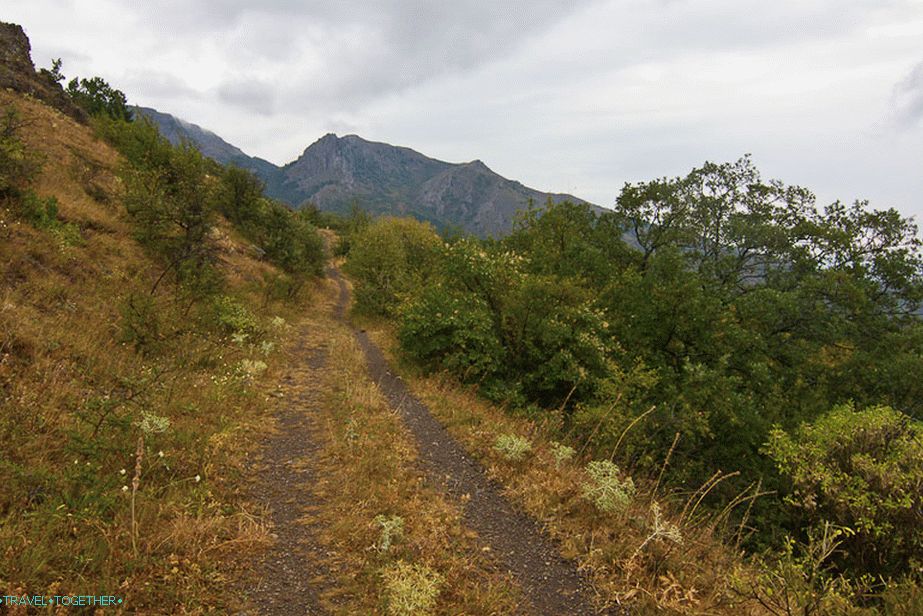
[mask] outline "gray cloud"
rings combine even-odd
[[[915,66],[905,78],[895,86],[893,97],[894,114],[898,124],[905,127],[917,125],[923,118],[923,61]]]
[[[261,81],[257,79],[240,81],[226,82],[217,88],[217,96],[221,101],[261,115],[271,115],[275,106],[275,95],[272,85]]]
[[[271,86],[291,103],[309,98],[317,103],[354,107],[377,98],[503,58],[524,41],[542,34],[549,26],[599,0],[537,0],[510,2],[391,0],[357,3],[318,1],[271,0],[257,3],[239,0],[194,2],[170,0],[158,3],[134,2],[140,17],[139,22],[179,37],[192,36],[212,41],[236,65],[291,63],[288,71],[277,75]],[[252,110],[257,98],[249,94],[237,96],[240,85],[230,85],[217,90],[225,101]]]
[[[681,173],[706,159],[730,159],[750,151],[767,176],[807,186],[823,198],[869,197],[874,204],[922,214],[923,177],[913,167],[923,156],[923,130],[908,130],[923,120],[923,77],[918,46],[923,34],[923,5],[917,0],[580,0],[490,1],[369,0],[361,3],[316,0],[6,0],[3,19],[21,22],[30,34],[38,63],[62,55],[67,74],[102,75],[137,103],[157,107],[212,130],[249,153],[285,164],[326,131],[354,132],[371,139],[404,145],[449,161],[484,160],[501,173],[543,189],[569,191],[602,204],[612,203],[623,182]]]

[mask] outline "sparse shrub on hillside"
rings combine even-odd
[[[125,186],[125,206],[136,225],[136,237],[161,260],[165,269],[158,283],[168,274],[177,285],[199,295],[206,295],[216,290],[220,284],[214,266],[217,248],[211,233],[215,214],[210,205],[209,189],[205,179],[206,162],[200,153],[189,145],[170,150],[164,166],[134,166],[123,174]]]
[[[422,564],[411,564],[403,561],[399,561],[383,569],[382,577],[384,582],[387,611],[390,616],[425,616],[433,613],[443,582],[443,577],[437,572]]]
[[[44,198],[40,197],[30,190],[23,194],[21,199],[20,210],[24,218],[33,226],[40,229],[50,229],[54,227],[58,224],[58,214],[59,204],[56,198],[52,196]]]
[[[14,108],[2,109],[0,120],[0,203],[4,200],[14,198],[18,199],[29,185],[41,164],[40,158],[34,153],[29,151],[20,138],[20,131],[24,128],[25,123],[18,111]]]
[[[214,197],[218,208],[246,237],[264,251],[266,258],[290,274],[297,276],[316,276],[321,274],[325,256],[324,243],[311,220],[310,213],[294,212],[286,206],[263,196],[264,185],[252,172],[233,166],[228,166],[222,170]]]
[[[524,459],[526,455],[532,451],[532,443],[526,438],[513,434],[504,434],[497,437],[493,448],[500,453],[506,459],[512,461],[520,461]]]
[[[620,512],[627,508],[635,494],[636,490],[633,480],[629,477],[622,478],[620,468],[609,460],[597,460],[589,462],[585,469],[590,480],[581,485],[584,498],[591,501],[599,510],[607,513]]]

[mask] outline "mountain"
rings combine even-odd
[[[268,195],[297,207],[309,202],[324,210],[346,213],[354,203],[376,214],[410,215],[430,222],[440,228],[459,228],[480,236],[499,236],[511,231],[516,211],[527,206],[530,200],[540,206],[550,199],[554,202],[565,201],[586,202],[572,195],[541,192],[500,176],[479,160],[466,163],[450,163],[430,158],[409,148],[365,140],[358,136],[327,134],[305,149],[298,159],[280,168],[263,159],[251,157],[210,131],[154,109],[139,107],[138,111],[156,124],[167,139],[174,143],[186,139],[194,144],[206,155],[224,164],[232,163],[255,172],[265,183]]]
[[[183,120],[170,114],[161,112],[152,108],[136,106],[132,110],[150,120],[158,127],[161,134],[174,145],[186,140],[193,144],[204,155],[222,164],[233,164],[253,172],[269,186],[277,184],[281,180],[280,170],[276,165],[263,159],[249,156],[214,133],[197,125]]]

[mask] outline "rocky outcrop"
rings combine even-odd
[[[86,122],[87,118],[84,112],[72,103],[59,83],[55,81],[47,71],[36,71],[31,56],[31,46],[28,38],[20,25],[0,22],[0,88],[7,88],[33,97],[82,122]]]

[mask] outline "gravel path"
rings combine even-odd
[[[303,516],[310,513],[317,500],[312,490],[316,477],[308,461],[319,451],[312,412],[321,402],[317,386],[317,373],[324,368],[326,357],[325,349],[308,349],[303,337],[295,356],[303,360],[283,379],[284,391],[292,396],[276,416],[277,428],[264,445],[261,458],[253,468],[257,480],[252,490],[252,498],[270,508],[272,514],[274,545],[263,553],[254,565],[256,576],[253,587],[248,590],[251,607],[240,614],[291,615],[303,616],[327,613],[320,607],[318,592],[322,586],[324,553],[313,539],[310,527],[303,522]]]
[[[475,531],[501,565],[508,569],[523,588],[523,594],[531,603],[527,613],[539,615],[593,615],[590,598],[593,592],[587,580],[579,574],[574,563],[561,557],[557,548],[534,519],[514,507],[502,494],[501,487],[488,479],[479,463],[469,456],[460,445],[431,414],[428,408],[411,394],[399,376],[393,373],[382,353],[363,331],[355,331],[357,338],[367,358],[369,372],[393,408],[399,411],[404,421],[416,440],[423,466],[431,478],[464,503],[463,523]],[[327,274],[339,283],[340,291],[337,318],[342,318],[349,296],[347,287],[339,272],[331,268]]]

